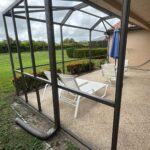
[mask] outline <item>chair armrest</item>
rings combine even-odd
[[[93,89],[91,89],[84,92],[88,92],[87,93],[91,91],[92,93],[90,94],[92,94],[96,91]]]
[[[79,87],[83,86],[89,83],[88,82],[88,81],[85,82],[79,85]]]

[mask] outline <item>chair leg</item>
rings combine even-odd
[[[79,109],[80,100],[81,96],[78,96],[76,103],[75,109],[74,118],[77,118],[78,109]]]
[[[106,93],[109,85],[106,85],[104,93],[101,97],[102,98],[106,96]]]
[[[49,84],[46,84],[43,92],[41,101],[45,100],[44,99],[45,93],[47,88]]]
[[[108,80],[110,87],[112,86],[112,82],[110,78],[109,81]]]
[[[62,90],[62,89],[58,89],[59,99],[60,101]]]

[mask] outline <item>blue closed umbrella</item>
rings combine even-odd
[[[110,51],[110,57],[114,58],[115,59],[115,63],[116,63],[116,59],[118,59],[119,55],[119,47],[120,37],[120,33],[119,29],[115,29],[113,33],[112,44]]]

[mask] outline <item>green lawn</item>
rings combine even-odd
[[[12,75],[10,63],[9,56],[8,54],[0,54],[0,92],[4,93],[8,93],[10,91],[14,90],[12,83]],[[35,52],[36,65],[45,64],[49,63],[48,54],[49,53],[45,51],[43,52]],[[31,64],[31,57],[29,52],[25,53],[22,53],[23,66],[31,66],[32,62]],[[15,54],[13,54],[14,62],[16,68],[20,67],[19,66],[18,60],[18,56],[15,52]],[[60,62],[61,60],[61,51],[57,51],[57,62]],[[48,66],[44,67],[40,67],[36,69],[39,71],[40,71],[44,69],[44,68],[48,69]],[[69,60],[69,59],[65,53],[65,60]],[[31,69],[26,70],[29,72],[31,72]],[[59,66],[61,66],[60,64]]]
[[[14,121],[16,116],[15,112],[11,109],[10,105],[13,103],[13,99],[14,95],[11,93],[10,93],[6,95],[8,96],[0,96],[0,150],[42,150],[43,146],[42,141],[41,141],[34,137],[29,134],[17,126]]]

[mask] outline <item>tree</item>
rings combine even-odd
[[[75,43],[77,42],[72,38],[67,38],[65,39],[64,40],[65,45],[66,44],[69,44],[72,43],[70,44]]]

